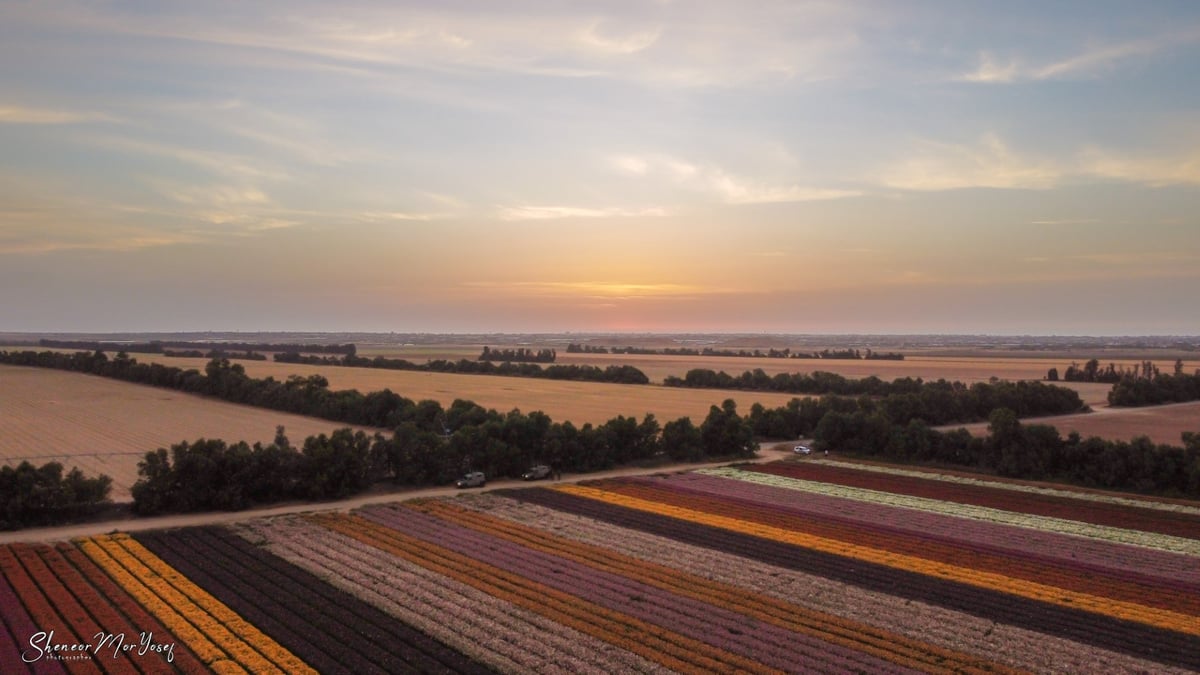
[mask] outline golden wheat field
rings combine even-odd
[[[105,473],[114,478],[113,499],[125,500],[136,477],[136,463],[146,451],[203,436],[229,440],[270,441],[276,425],[283,424],[294,441],[342,426],[328,421],[246,407],[176,392],[67,372],[0,366],[0,462],[15,463],[27,458],[37,463],[54,460],[92,474]],[[767,407],[783,406],[793,395],[548,380],[275,363],[271,361],[239,361],[250,376],[285,380],[292,375],[322,374],[334,389],[357,389],[365,393],[386,388],[415,401],[433,399],[448,407],[455,399],[466,399],[495,410],[543,411],[554,420],[598,424],[620,415],[639,418],[652,412],[661,423],[687,416],[699,423],[713,405],[731,397],[745,414],[756,401]],[[958,380],[970,383],[992,379],[1042,379],[1051,366],[1063,371],[1071,360],[1038,358],[914,356],[901,361],[791,360],[743,357],[559,354],[558,364],[634,365],[656,382],[669,375],[683,376],[691,368],[708,368],[736,374],[758,367],[769,373],[827,371],[853,378],[875,375],[887,381],[899,377]],[[1085,402],[1099,412],[1049,419],[1064,435],[1070,431],[1120,440],[1146,434],[1157,442],[1179,444],[1181,430],[1200,430],[1200,403],[1151,409],[1106,410],[1107,384],[1060,383],[1078,390]],[[419,355],[395,349],[386,355],[421,362],[430,358],[463,358],[475,349],[460,347]],[[206,359],[136,354],[139,361],[203,370]],[[1131,367],[1137,360],[1113,360],[1120,367]],[[972,425],[973,432],[986,433],[986,425]],[[1169,370],[1174,362],[1159,361],[1159,368]],[[1200,363],[1184,362],[1189,373]]]
[[[78,373],[2,365],[0,369],[0,464],[14,465],[26,459],[37,466],[53,460],[62,463],[67,470],[76,465],[88,475],[107,474],[113,478],[112,497],[114,501],[128,501],[130,488],[137,477],[136,465],[145,452],[202,437],[251,442],[271,442],[277,425],[284,425],[290,439],[296,441],[343,426],[329,421],[232,404],[169,390],[127,383]]]

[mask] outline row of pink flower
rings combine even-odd
[[[365,517],[409,535],[441,546],[608,608],[784,670],[803,664],[806,668],[836,672],[859,670],[870,672],[910,672],[883,660],[743,615],[722,607],[678,595],[648,584],[549,554],[540,552],[403,507],[372,507],[361,514]]]
[[[737,494],[739,488],[759,488],[752,484],[736,485],[732,495],[690,489],[685,481],[630,478],[613,484],[609,489],[624,494],[673,504],[707,513],[734,515],[738,520],[764,524],[821,538],[893,553],[1029,582],[1043,586],[1053,586],[1091,596],[1098,596],[1172,611],[1200,614],[1200,590],[1178,581],[1160,579],[1141,573],[1113,569],[1064,557],[1053,559],[1022,550],[1015,544],[1003,549],[992,544],[966,542],[957,537],[910,531],[884,524],[828,514],[816,517],[773,502]]]
[[[662,478],[630,478],[628,482],[686,491],[695,494],[749,501],[769,508],[807,517],[817,516],[823,520],[871,529],[883,529],[913,537],[928,538],[1011,557],[1074,569],[1083,574],[1101,574],[1186,593],[1200,593],[1200,573],[1193,558],[1182,555],[1005,525],[954,518],[950,516],[810,493],[760,483],[702,474],[688,473]]]
[[[494,516],[553,532],[558,536],[603,547],[647,561],[665,565],[767,595],[934,644],[971,653],[1014,667],[1038,671],[1132,673],[1146,672],[1187,673],[1158,664],[1015,626],[1000,624],[928,604],[869,591],[816,576],[677,541],[490,494],[480,494],[455,502]]]
[[[269,550],[463,652],[504,672],[607,673],[615,667],[627,673],[662,673],[665,668],[466,585],[348,537],[299,518],[280,518],[269,522],[253,521],[239,527],[238,532],[252,541],[265,541]],[[453,624],[446,623],[445,617],[455,617]]]
[[[1131,545],[1200,557],[1200,540],[1186,538],[1035,515],[881,491],[862,489],[822,482],[783,477],[764,473],[727,468],[719,468],[699,471],[711,475],[728,477],[807,492],[950,515],[960,518],[1011,525]]]
[[[1118,505],[1200,516],[1200,507],[1149,498],[1128,497],[1080,489],[1076,490],[985,479],[921,470],[905,469],[893,466],[823,459],[813,461],[817,464],[890,475],[925,479],[970,486],[977,486],[1051,497],[1062,497],[1077,500]]]
[[[1076,521],[1120,529],[1130,529],[1200,541],[1200,517],[1194,514],[1145,508],[1139,505],[1121,504],[1056,495],[1015,491],[989,485],[971,485],[916,476],[859,470],[842,465],[838,466],[819,462],[774,462],[745,468],[760,473],[943,501],[1038,516]]]

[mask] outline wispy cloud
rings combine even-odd
[[[1172,156],[1143,156],[1131,157],[1095,147],[1084,150],[1081,156],[1080,163],[1082,172],[1093,176],[1160,187],[1171,185],[1200,185],[1200,148],[1195,148],[1185,153]]]
[[[609,166],[618,172],[630,176],[655,178],[686,190],[707,195],[716,202],[734,205],[815,201],[841,199],[862,195],[861,191],[807,185],[785,182],[773,182],[737,175],[711,163],[696,163],[666,155],[654,154],[634,155],[624,154],[609,157]]]
[[[979,52],[978,65],[972,70],[956,78],[961,81],[983,83],[1011,83],[1015,82],[1093,77],[1113,69],[1125,62],[1148,57],[1180,47],[1200,42],[1200,26],[1183,27],[1158,35],[1100,45],[1091,45],[1071,55],[1054,61],[1038,63],[1012,56],[1002,60],[990,51]]]
[[[665,209],[659,208],[630,209],[617,207],[595,208],[567,206],[545,206],[524,205],[499,208],[499,218],[506,221],[533,220],[542,220],[566,218],[618,218],[641,217],[662,217],[669,214]]]
[[[909,157],[884,170],[879,177],[879,182],[886,187],[907,190],[931,191],[967,188],[1046,189],[1054,187],[1064,177],[1064,170],[1054,162],[1023,156],[1014,151],[996,135],[989,133],[973,144],[953,144],[926,140],[918,143],[917,147]]]
[[[62,125],[94,121],[116,121],[113,117],[98,113],[34,107],[0,103],[0,124]]]

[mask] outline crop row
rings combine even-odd
[[[1070,591],[1050,584],[1015,579],[1005,575],[889,551],[871,546],[794,531],[773,523],[761,523],[727,515],[718,509],[714,512],[698,511],[674,504],[671,497],[664,501],[632,497],[613,491],[574,485],[568,485],[559,489],[602,501],[804,547],[853,559],[916,572],[1045,603],[1067,606],[1166,629],[1200,635],[1200,625],[1196,624],[1195,617],[1177,612]]]
[[[896,634],[822,612],[816,612],[764,595],[718,582],[674,568],[643,561],[597,546],[583,544],[443,501],[428,501],[410,507],[457,525],[500,538],[514,544],[584,565],[596,571],[620,575],[681,596],[729,610],[836,645],[871,654],[898,664],[934,671],[978,672],[998,670],[995,664],[912,640]]]
[[[720,550],[697,545],[502,496],[492,492],[455,502],[475,512],[549,531],[560,537],[587,544],[765,596],[799,604],[814,611],[903,635],[908,638],[979,656],[1017,669],[1058,672],[1084,672],[1139,673],[1171,670],[1164,665],[1004,623],[995,622],[912,599],[837,582],[826,577],[768,564]]]
[[[720,672],[741,669],[751,672],[776,672],[757,663],[696,640],[605,608],[523,577],[355,516],[345,517],[319,516],[316,520],[324,526],[514,603],[675,670]]]
[[[56,546],[16,544],[0,549],[0,564],[7,579],[13,580],[19,592],[7,586],[10,596],[0,598],[0,606],[5,608],[4,616],[12,634],[13,649],[0,648],[0,672],[61,672],[64,665],[69,672],[145,673],[195,672],[204,668],[192,651],[176,641],[170,632],[73,545],[64,543]],[[37,648],[31,642],[33,636],[52,631],[52,645],[83,646],[63,652],[50,652],[44,639],[37,640]]]
[[[1072,607],[1015,596],[993,588],[986,588],[860,559],[650,511],[640,510],[566,492],[565,488],[504,491],[506,495],[658,535],[739,555],[782,567],[799,570],[874,591],[938,605],[1000,623],[1010,624],[1168,664],[1194,668],[1200,666],[1200,640],[1196,636],[1102,615]]]
[[[902,670],[867,653],[829,643],[729,609],[674,593],[627,576],[590,567],[570,559],[538,551],[402,507],[370,509],[363,513],[364,517],[429,542],[434,542],[475,559],[530,579],[537,579],[550,587],[604,607],[661,627],[672,629],[689,637],[781,670],[800,663],[813,670],[831,672],[862,670],[869,672],[898,672]]]
[[[1055,560],[1025,553],[1015,546],[1001,548],[994,545],[965,542],[960,539],[901,529],[869,521],[855,520],[833,515],[817,518],[769,500],[753,498],[756,485],[713,478],[708,478],[716,485],[711,493],[693,490],[694,482],[665,479],[629,479],[604,483],[606,491],[667,503],[713,514],[736,513],[740,519],[906,555],[1057,587],[1085,594],[1200,615],[1200,588],[1185,588],[1180,584],[1139,574],[1110,570],[1095,564],[1084,564],[1071,559]],[[721,483],[729,484],[729,494],[715,494]]]
[[[277,555],[438,638],[463,652],[502,671],[552,673],[606,673],[615,670],[632,673],[660,673],[668,671],[659,665],[456,580],[300,518],[280,518],[269,523],[253,522],[240,527],[241,536],[262,544]],[[444,617],[455,617],[451,624]]]
[[[1200,586],[1200,570],[1191,556],[1042,531],[985,521],[962,519],[949,515],[806,492],[760,480],[751,481],[741,480],[742,472],[725,477],[691,473],[671,477],[671,481],[708,494],[740,495],[786,507],[820,520],[828,518],[842,519],[862,525],[877,524],[912,533],[933,535],[974,545],[992,547],[1004,551],[1015,551],[1059,562],[1078,562],[1139,577],[1179,584],[1193,592]]]
[[[472,662],[429,637],[269,553],[255,547],[223,528],[196,528],[172,532],[138,535],[138,540],[210,592],[226,600],[236,611],[274,634],[321,672],[344,670],[365,671],[393,671],[406,667],[427,671],[472,672]],[[477,668],[473,672],[487,672]]]
[[[1129,496],[1089,489],[1045,485],[1017,479],[981,478],[969,474],[905,468],[866,461],[852,462],[823,459],[812,462],[826,466],[844,468],[893,476],[905,476],[969,486],[999,489],[1034,495],[1069,498],[1075,500],[1117,505],[1143,509],[1200,516],[1200,507],[1170,500],[1143,496]]]
[[[843,465],[831,465],[818,462],[776,463],[753,467],[751,471],[774,475],[939,500],[1041,516],[1065,519],[1118,528],[1129,528],[1186,538],[1200,539],[1200,514],[1158,510],[1124,504],[1115,504],[1060,495],[1050,495],[1022,492],[991,486],[967,485],[920,476],[888,474],[861,470]]]
[[[727,477],[797,490],[805,492],[948,515],[961,518],[1012,525],[1033,529],[1095,539],[1200,557],[1200,540],[1085,523],[1081,522],[1012,512],[1004,510],[936,500],[799,479],[788,478],[761,473],[725,468],[721,469],[700,470],[703,474]]]
[[[189,645],[207,667],[217,672],[306,673],[315,672],[274,641],[125,534],[118,534],[87,538],[78,542],[80,548],[172,632]]]

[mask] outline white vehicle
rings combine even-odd
[[[460,488],[475,487],[483,487],[486,483],[486,479],[484,473],[480,472],[471,472],[466,474],[456,481],[456,487]]]
[[[808,455],[812,453],[812,449],[806,445],[798,445],[794,447],[794,452],[798,454]]]

